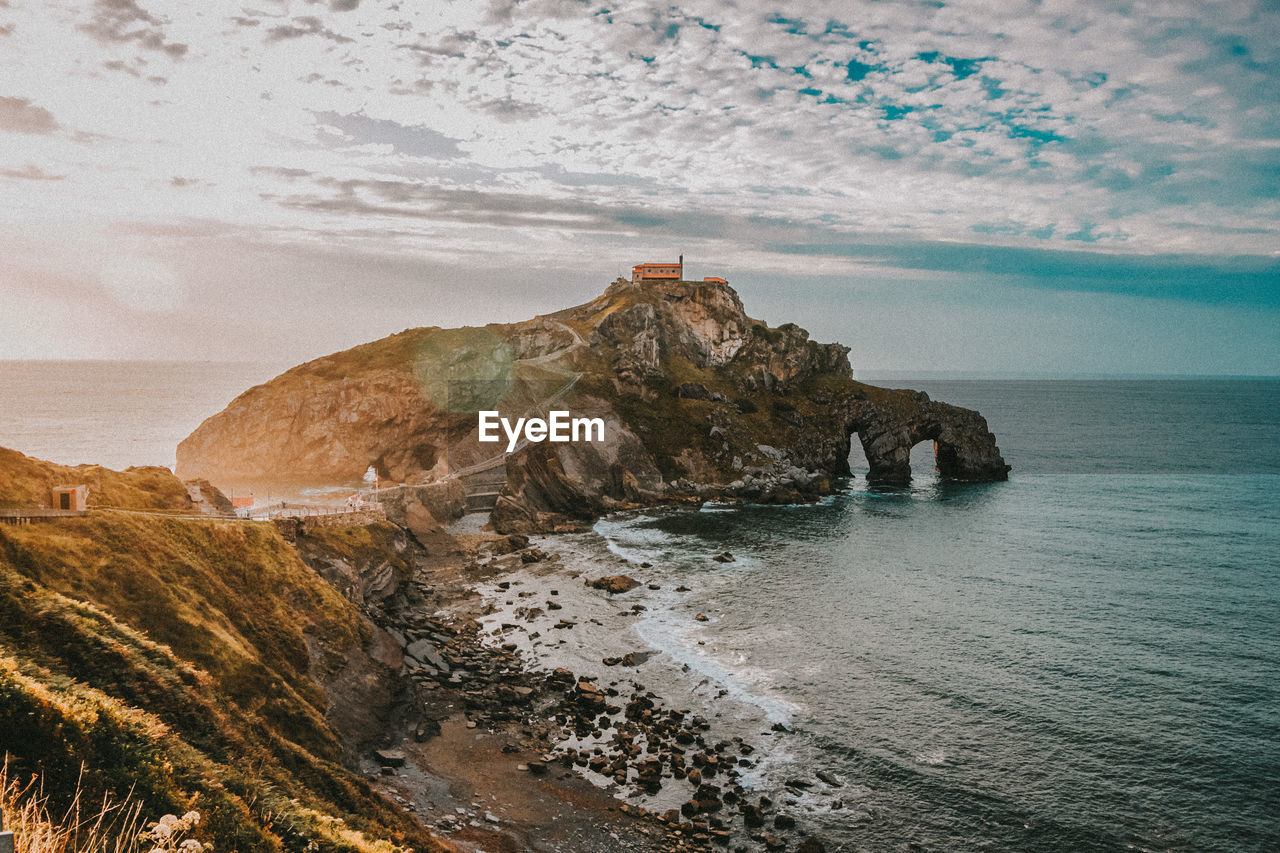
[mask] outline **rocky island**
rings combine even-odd
[[[816,343],[794,323],[773,327],[748,316],[736,292],[724,281],[629,281],[619,278],[592,302],[519,323],[455,329],[416,328],[304,364],[246,392],[200,426],[178,448],[178,472],[184,477],[204,477],[216,483],[353,484],[371,467],[385,480],[410,485],[482,479],[495,497],[490,522],[502,534],[564,530],[619,508],[688,500],[723,499],[792,502],[829,494],[835,481],[850,474],[848,456],[853,435],[861,442],[874,482],[901,483],[910,479],[910,448],[932,439],[941,475],[974,482],[1006,479],[1009,470],[981,414],[932,400],[922,392],[882,389],[853,380],[846,346]],[[525,442],[507,454],[500,445],[480,441],[476,414],[485,409],[516,417],[545,415],[555,407],[606,423],[604,441],[553,443]]]

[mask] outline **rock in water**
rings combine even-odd
[[[820,770],[815,774],[818,779],[833,787],[841,787],[843,783],[831,773],[824,770]]]

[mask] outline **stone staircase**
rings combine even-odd
[[[506,479],[505,465],[462,477],[466,488],[466,513],[488,513],[493,509]]]

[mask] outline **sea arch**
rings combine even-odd
[[[976,411],[933,401],[924,392],[906,391],[889,391],[850,400],[847,410],[846,427],[850,442],[855,434],[862,446],[869,467],[868,481],[889,484],[904,484],[911,479],[910,450],[923,441],[934,442],[936,466],[940,475],[949,479],[967,481],[995,481],[1007,479],[1010,468],[1004,461],[984,418]]]

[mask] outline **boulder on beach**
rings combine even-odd
[[[627,652],[620,660],[621,665],[628,667],[635,667],[647,661],[654,653],[651,651]]]
[[[374,758],[382,767],[403,767],[406,762],[406,756],[404,752],[396,749],[382,749],[374,751]]]
[[[419,639],[410,644],[406,651],[408,655],[417,661],[427,664],[444,673],[448,673],[450,668],[431,642],[424,639]]]
[[[625,593],[639,586],[640,582],[627,575],[614,575],[601,577],[587,582],[590,587],[606,591],[612,594]]]

